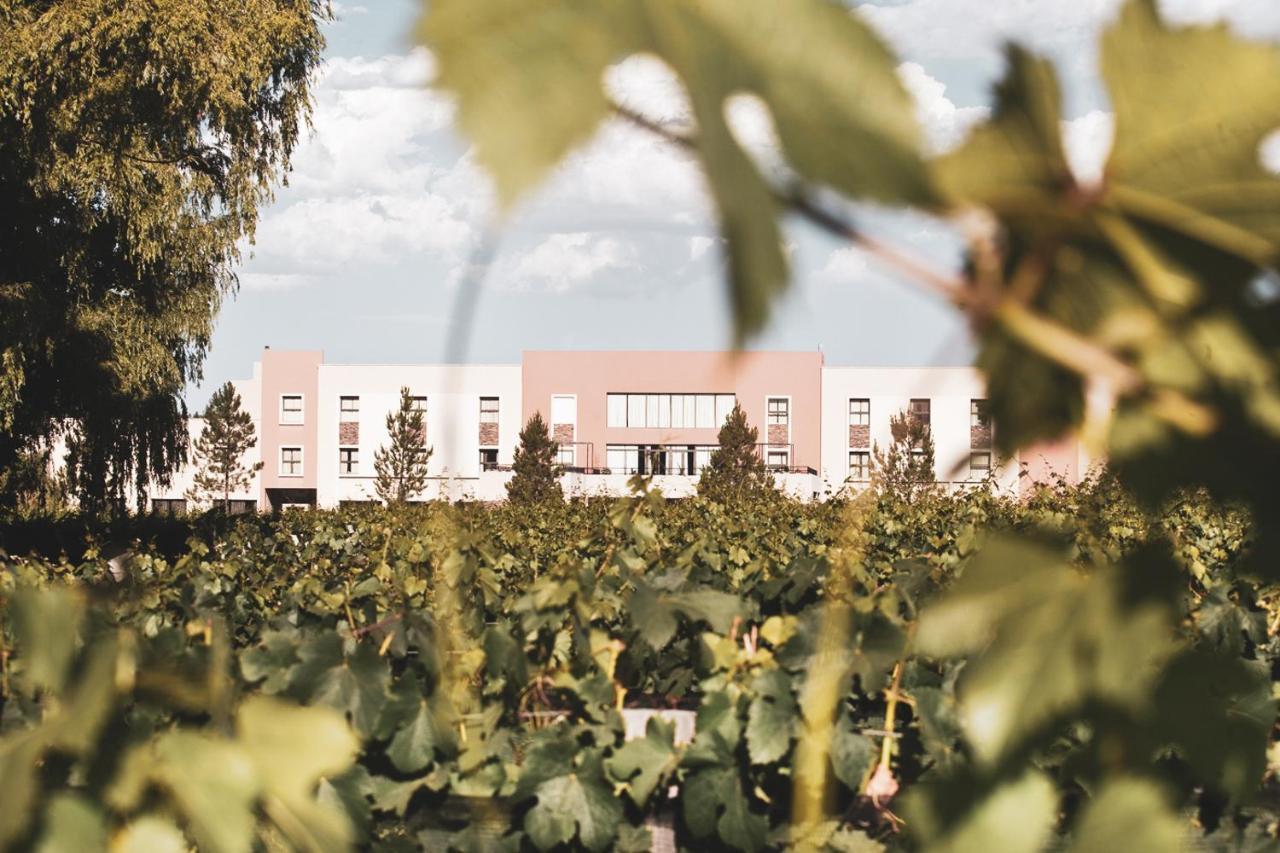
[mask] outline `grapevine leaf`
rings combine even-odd
[[[201,848],[213,851],[247,851],[251,848],[256,820],[252,808],[261,790],[259,778],[254,763],[241,747],[230,741],[182,731],[173,731],[161,736],[154,748],[158,764],[152,773],[173,795]]]
[[[1123,576],[1119,569],[1097,569],[1086,578],[1051,552],[1030,544],[998,541],[977,554],[949,595],[921,616],[917,637],[920,650],[927,654],[957,654],[987,646],[966,668],[962,681],[961,717],[978,760],[991,764],[1058,717],[1094,699],[1138,709],[1146,702],[1160,663],[1173,652],[1170,608],[1154,601],[1123,604]]]
[[[838,724],[833,734],[831,747],[830,758],[833,774],[850,790],[859,791],[865,776],[877,757],[877,748],[872,740],[858,731],[848,713],[842,710]]]
[[[537,803],[525,816],[524,828],[539,850],[548,850],[560,844],[570,842],[576,833],[583,846],[592,851],[604,850],[613,839],[623,815],[622,808],[599,770],[599,765],[588,762],[586,766],[568,774],[557,776],[541,783],[536,789]]]
[[[670,642],[677,629],[677,621],[671,608],[665,605],[661,597],[642,581],[638,581],[635,589],[628,602],[628,617],[633,628],[638,631],[642,639],[656,651],[660,651]]]
[[[394,735],[387,749],[387,755],[398,770],[408,773],[419,771],[435,761],[437,748],[453,746],[452,730],[445,726],[441,727],[437,712],[427,700],[423,699],[419,702],[416,714]]]
[[[296,643],[292,632],[269,630],[263,633],[260,643],[241,652],[239,659],[242,675],[249,684],[261,681],[261,691],[268,694],[276,694],[285,690],[288,684],[290,668],[298,662]]]
[[[749,707],[746,734],[748,749],[753,764],[769,764],[780,760],[790,749],[793,725],[797,710],[788,678],[782,670],[772,669],[758,675],[753,684],[755,695]]]
[[[612,778],[626,785],[626,792],[638,806],[643,807],[655,790],[670,773],[678,762],[678,753],[674,745],[674,725],[654,716],[649,719],[644,737],[631,740],[618,749],[605,763],[605,769]]]
[[[683,81],[697,126],[695,142],[727,238],[732,281],[731,298],[739,337],[757,331],[766,319],[769,299],[785,286],[786,269],[777,222],[778,206],[766,182],[731,130],[725,116],[727,99],[743,92],[759,96],[772,113],[781,147],[791,165],[804,177],[852,194],[889,202],[929,198],[930,189],[919,159],[914,106],[896,74],[893,56],[858,16],[841,6],[817,0],[791,0],[746,4],[734,0],[561,2],[506,0],[446,0],[429,4],[421,35],[439,61],[437,84],[457,95],[459,125],[475,142],[480,162],[494,174],[500,198],[507,204],[543,178],[574,147],[586,141],[609,114],[610,104],[602,89],[605,69],[629,56],[647,52],[666,62]]]
[[[934,163],[940,188],[956,202],[986,206],[1003,217],[1016,216],[1019,222],[1028,225],[1027,210],[1038,210],[1043,214],[1073,181],[1062,145],[1060,90],[1051,62],[1011,45],[1006,52],[1008,71],[996,90],[996,104],[992,118],[974,130],[962,146]]]
[[[1057,795],[1049,778],[1039,770],[1029,770],[1018,778],[1000,784],[993,790],[980,792],[977,801],[966,802],[974,793],[967,789],[947,790],[940,788],[925,788],[909,793],[905,807],[908,824],[919,838],[930,843],[927,849],[941,853],[982,853],[995,849],[1009,853],[1034,853],[1043,849],[1051,834],[1058,812]]]
[[[0,798],[0,848],[5,848],[26,829],[33,814],[38,792],[37,770],[43,746],[39,730],[13,732],[0,740],[0,779],[4,779],[4,796]]]
[[[1254,795],[1267,767],[1266,751],[1277,714],[1267,667],[1232,656],[1197,649],[1178,657],[1171,663],[1155,693],[1154,704],[1157,708],[1176,709],[1176,713],[1162,713],[1156,717],[1154,735],[1173,746],[1188,760],[1202,778],[1237,800],[1249,799]]]
[[[377,651],[370,643],[355,643],[349,654],[344,648],[344,641],[337,633],[329,632],[318,636],[304,644],[299,650],[300,663],[291,670],[290,691],[304,701],[328,706],[348,714],[357,731],[366,736],[375,731],[382,710],[387,700],[390,677],[386,659],[378,655]]]
[[[62,690],[74,654],[83,606],[82,598],[72,589],[64,586],[55,586],[45,589],[22,589],[14,595],[10,612],[23,663],[23,680],[32,689],[45,689],[56,693]]]
[[[37,846],[39,853],[80,853],[84,851],[105,849],[107,838],[106,826],[102,812],[97,806],[75,794],[61,793],[52,797],[46,809],[45,831]]]
[[[1071,851],[1078,852],[1121,849],[1135,853],[1159,853],[1186,848],[1188,839],[1178,818],[1170,809],[1166,799],[1151,781],[1131,778],[1119,778],[1108,781],[1085,807],[1075,830]]]
[[[701,769],[687,777],[681,791],[681,800],[685,822],[696,837],[704,838],[717,834],[727,845],[740,850],[754,851],[762,848],[768,829],[768,820],[763,816],[750,811],[735,767]]]
[[[265,697],[252,697],[241,706],[237,715],[237,730],[240,742],[251,759],[272,802],[289,814],[286,831],[301,834],[293,840],[299,846],[321,849],[333,849],[350,845],[352,828],[344,811],[318,804],[312,793],[320,778],[340,775],[350,767],[359,749],[359,741],[341,716],[328,709],[316,707],[306,708],[287,705]]]
[[[1264,137],[1280,125],[1280,50],[1268,43],[1249,41],[1232,34],[1224,23],[1211,27],[1170,27],[1161,21],[1154,0],[1130,0],[1102,41],[1101,66],[1116,116],[1115,140],[1107,170],[1109,182],[1122,191],[1113,199],[1133,215],[1155,215],[1159,223],[1209,243],[1221,243],[1224,231],[1230,235],[1226,246],[1258,260],[1274,259],[1280,243],[1280,179],[1263,169],[1258,148]],[[1134,203],[1135,193],[1144,203]]]

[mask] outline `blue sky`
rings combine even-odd
[[[262,347],[323,349],[332,362],[430,362],[443,360],[459,282],[484,233],[496,233],[496,249],[475,306],[464,359],[477,362],[518,361],[521,350],[546,348],[715,349],[729,344],[730,327],[713,220],[696,170],[678,153],[626,126],[608,126],[495,231],[491,188],[452,126],[452,105],[427,87],[433,60],[410,39],[420,4],[406,0],[343,0],[327,33],[326,64],[318,80],[314,132],[296,154],[290,181],[264,215],[240,270],[241,288],[222,308],[202,383],[187,395],[197,408],[224,379],[247,376]],[[938,151],[955,144],[986,109],[991,84],[1001,72],[1000,43],[1012,37],[1057,60],[1067,100],[1066,138],[1079,172],[1096,171],[1110,141],[1110,114],[1095,72],[1097,32],[1114,14],[1121,0],[879,0],[861,10],[904,60],[899,72],[914,95],[931,144]],[[972,353],[963,322],[947,306],[876,268],[873,261],[800,223],[787,224],[794,283],[753,348],[823,350],[829,364],[896,365],[967,363]],[[959,263],[959,240],[945,222],[863,210],[863,225],[942,266]],[[1182,21],[1226,19],[1249,36],[1280,38],[1276,0],[1164,0],[1165,10]],[[655,114],[679,109],[679,95],[658,63],[631,60],[610,79],[620,97]],[[750,138],[750,114],[741,127]]]

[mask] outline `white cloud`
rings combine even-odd
[[[990,113],[986,107],[959,107],[946,97],[946,85],[932,76],[918,63],[908,62],[900,65],[897,70],[905,86],[915,99],[917,118],[924,129],[930,148],[935,152],[943,152],[955,146],[973,125],[985,118]]]
[[[589,281],[602,273],[628,267],[637,263],[635,248],[617,239],[584,232],[553,233],[532,249],[503,260],[492,273],[491,280],[500,289],[566,291]]]

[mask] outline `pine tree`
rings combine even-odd
[[[425,425],[422,411],[415,406],[409,388],[402,386],[398,408],[387,415],[385,423],[389,437],[388,444],[375,453],[375,491],[380,500],[389,505],[402,505],[418,495],[425,489],[428,477],[427,466],[433,450],[425,444]]]
[[[533,504],[552,500],[563,501],[563,491],[559,480],[562,470],[557,463],[558,445],[551,439],[545,422],[539,412],[535,412],[520,433],[520,441],[515,453],[513,467],[515,475],[507,485],[508,500],[514,503]]]
[[[245,464],[243,456],[257,444],[253,422],[248,412],[243,409],[240,397],[231,382],[227,382],[216,391],[209,400],[204,416],[204,427],[194,446],[196,472],[192,488],[188,492],[188,498],[194,502],[212,498],[220,501],[224,512],[229,511],[231,493],[248,487],[253,482],[253,476],[262,466],[262,462]]]
[[[745,411],[736,403],[718,434],[719,447],[712,454],[708,464],[702,472],[698,485],[699,494],[721,499],[772,489],[772,481],[757,447],[759,430],[748,425]]]
[[[892,441],[885,451],[877,444],[873,449],[876,481],[883,492],[909,502],[933,488],[935,480],[935,453],[930,426],[906,410],[890,418]]]

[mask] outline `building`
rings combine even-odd
[[[1002,462],[995,456],[980,374],[969,368],[883,368],[827,367],[819,352],[526,352],[520,364],[472,365],[347,365],[326,363],[320,351],[277,351],[267,348],[250,379],[234,382],[257,427],[258,443],[247,463],[265,462],[251,489],[234,496],[239,508],[279,509],[298,505],[327,507],[374,500],[374,454],[387,440],[386,415],[398,406],[401,387],[407,387],[425,416],[426,441],[432,448],[425,499],[502,500],[521,426],[536,412],[541,413],[558,445],[567,495],[622,495],[632,474],[650,474],[664,493],[675,498],[694,494],[698,475],[716,446],[719,427],[737,402],[760,433],[759,451],[781,490],[801,499],[817,499],[869,482],[873,446],[890,442],[889,417],[906,409],[930,423],[936,448],[936,481],[959,489],[989,480],[1009,492],[1055,473],[1076,481],[1090,464],[1074,438]],[[186,469],[149,495],[154,510],[183,510],[192,472]],[[192,439],[203,429],[199,418],[191,419]]]

